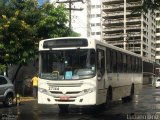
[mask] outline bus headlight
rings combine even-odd
[[[96,88],[90,88],[88,89],[84,89],[83,92],[85,94],[93,92],[95,89]]]
[[[38,91],[45,94],[47,93],[47,90],[45,89],[39,88]]]

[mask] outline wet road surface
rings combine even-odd
[[[19,106],[14,106],[9,108],[5,108],[1,103],[0,106],[0,119],[5,120],[131,120],[135,119],[142,120],[160,120],[160,88],[155,89],[155,88],[150,85],[147,85],[143,86],[142,91],[137,95],[135,95],[133,101],[129,102],[123,103],[120,101],[112,102],[109,108],[99,108],[93,109],[92,107],[88,107],[82,108],[74,106],[71,106],[68,113],[60,113],[57,105],[38,105],[36,100],[21,103],[21,105]]]

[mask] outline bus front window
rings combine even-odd
[[[70,80],[79,79],[90,78],[95,76],[95,50],[93,49],[75,49],[73,50],[60,50],[48,51],[44,51],[40,52],[41,59],[40,70],[41,75],[39,76],[43,79],[54,80]]]

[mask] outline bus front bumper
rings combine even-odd
[[[41,92],[38,92],[38,103],[41,104],[65,104],[80,105],[95,105],[96,103],[96,92],[94,91],[92,92],[87,94],[76,96],[63,95],[55,96],[48,95]]]

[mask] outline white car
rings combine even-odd
[[[160,78],[158,76],[156,79],[155,77],[155,81],[154,84],[156,88],[160,87]]]

